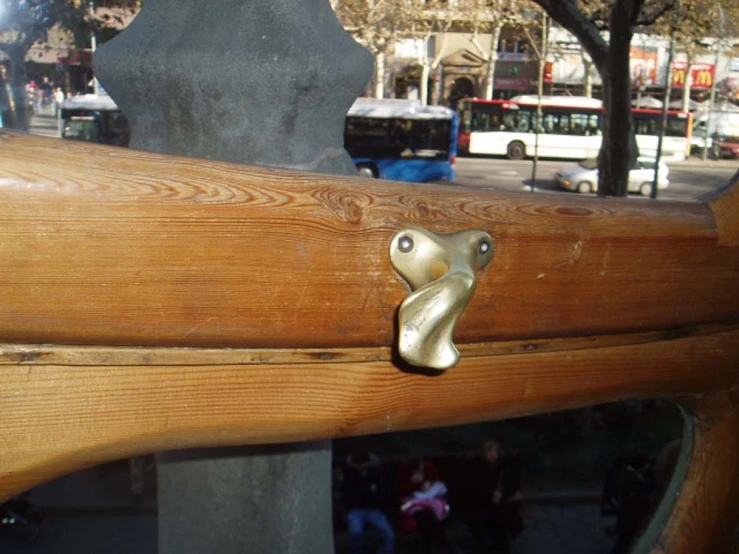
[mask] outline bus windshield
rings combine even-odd
[[[61,126],[62,132],[62,138],[72,140],[91,142],[100,142],[100,138],[99,125],[95,116],[71,116],[67,115],[62,117],[62,122]]]
[[[444,160],[448,158],[451,146],[451,120],[424,120],[378,119],[363,117],[349,117],[346,122],[345,137],[345,148],[353,158],[378,158]]]

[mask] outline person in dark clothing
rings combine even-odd
[[[347,523],[354,551],[362,552],[362,535],[367,524],[373,526],[380,534],[381,544],[378,554],[393,554],[395,545],[395,534],[382,508],[384,497],[382,478],[378,459],[369,453],[358,452],[350,456],[347,460],[343,475],[344,490],[343,497],[347,512]]]
[[[467,510],[468,522],[473,534],[477,540],[481,540],[488,532],[492,538],[494,552],[508,552],[510,540],[516,538],[522,531],[521,509],[522,495],[520,490],[521,482],[521,469],[520,456],[516,453],[503,453],[499,444],[492,441],[484,444],[482,458],[471,462],[467,476],[467,495],[468,503]]]

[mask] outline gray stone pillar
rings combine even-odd
[[[132,148],[211,159],[339,174],[355,174],[354,166],[343,148],[344,115],[371,75],[372,56],[350,38],[340,25],[326,0],[148,0],[139,15],[123,33],[97,50],[94,62],[95,74],[132,123]],[[201,553],[327,553],[333,550],[331,518],[331,451],[329,441],[311,444],[166,453],[158,456],[159,484],[159,549],[162,554]]]

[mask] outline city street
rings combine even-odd
[[[533,162],[529,160],[516,161],[503,158],[458,157],[456,166],[457,176],[454,184],[490,190],[528,191]],[[739,167],[739,160],[703,161],[698,158],[692,158],[686,161],[669,163],[669,189],[660,189],[658,197],[662,199],[688,201],[710,192],[725,183]],[[574,193],[556,190],[554,180],[554,174],[560,167],[578,162],[563,160],[539,160],[537,169],[536,188],[542,191],[581,196]],[[56,118],[50,114],[37,114],[32,120],[31,133],[54,138],[58,135]],[[632,195],[632,198],[641,199],[640,195]]]
[[[41,539],[33,544],[18,543],[7,537],[0,537],[0,551],[9,554],[157,554],[157,516],[150,513],[108,514],[101,512],[97,514],[59,516],[47,519]],[[535,554],[545,552],[549,554],[570,554],[574,553],[607,554],[612,550],[615,539],[609,529],[613,527],[613,520],[600,520],[598,504],[593,503],[579,503],[572,505],[533,505],[526,508],[523,532],[512,545],[511,554]],[[489,545],[474,542],[466,528],[460,523],[449,528],[449,535],[461,552],[469,554],[482,554],[490,551]],[[398,538],[397,554],[423,554],[422,544],[417,535],[400,534]],[[336,553],[341,554],[350,552],[348,534],[342,533],[335,536]]]
[[[703,161],[697,158],[692,158],[686,161],[668,163],[670,186],[666,189],[660,189],[658,197],[662,199],[689,201],[714,190],[726,182],[739,167],[739,160]],[[528,191],[533,162],[529,160],[516,161],[500,158],[464,157],[457,160],[457,176],[455,184],[489,190]],[[559,168],[577,162],[561,160],[539,160],[537,169],[536,188],[543,191],[576,196],[582,195],[567,191],[559,191],[555,188],[554,175]],[[636,199],[643,198],[638,195],[630,195]]]

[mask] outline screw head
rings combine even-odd
[[[400,237],[398,241],[398,249],[403,253],[408,253],[413,250],[414,246],[414,240],[409,236],[405,235]]]

